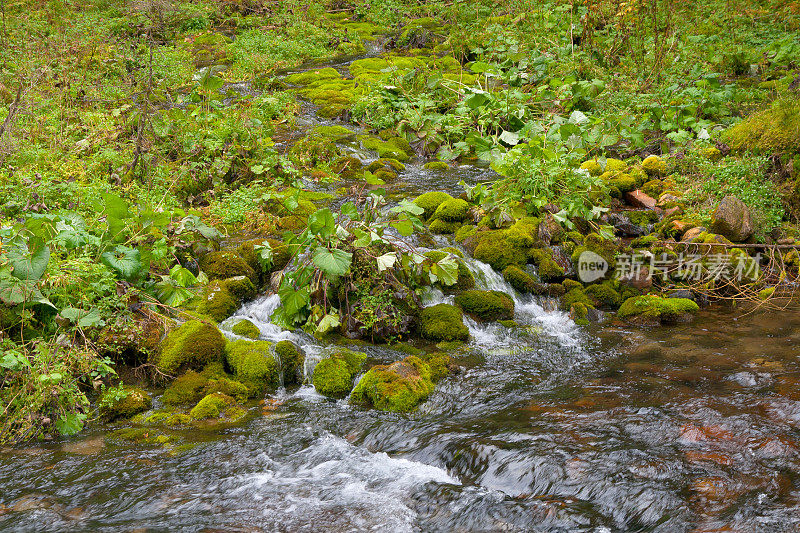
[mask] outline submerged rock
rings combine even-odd
[[[434,389],[430,366],[414,355],[402,360],[387,365],[378,365],[371,368],[360,380],[350,395],[351,403],[373,407],[380,410],[396,412],[406,412],[412,410],[429,396]]]
[[[264,341],[250,341],[239,339],[228,343],[225,348],[226,361],[236,377],[250,389],[263,393],[280,385],[280,380],[278,364],[271,351],[271,343]]]

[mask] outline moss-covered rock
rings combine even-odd
[[[663,177],[667,172],[667,165],[665,161],[658,156],[652,155],[643,160],[642,164],[642,168],[649,177]]]
[[[611,158],[607,158],[604,170],[606,172],[616,172],[623,173],[628,170],[628,164],[624,161],[617,159]]]
[[[449,194],[439,191],[429,191],[417,197],[414,201],[416,205],[424,210],[424,214],[425,219],[431,218],[437,209],[443,202],[454,199]]]
[[[558,281],[564,278],[565,273],[563,268],[554,260],[552,250],[545,248],[540,249],[531,249],[528,253],[531,262],[537,266],[537,271],[541,281],[550,282]]]
[[[368,136],[358,136],[364,148],[377,151],[380,158],[386,158],[395,159],[402,162],[410,159],[413,154],[413,150],[407,140],[401,137],[392,137],[384,141],[376,137]]]
[[[246,319],[241,319],[234,324],[231,329],[232,332],[237,335],[255,340],[259,338],[261,333],[259,328],[251,321]]]
[[[438,171],[445,171],[449,169],[449,165],[447,163],[439,161],[432,161],[424,164],[423,168],[427,170]]]
[[[603,172],[603,168],[600,163],[595,159],[591,159],[593,160],[588,160],[582,163],[580,166],[581,169],[588,171],[591,176],[600,176]]]
[[[117,389],[108,390],[101,396],[98,409],[101,419],[107,422],[110,422],[121,419],[128,419],[151,408],[152,402],[150,396],[142,389],[130,387],[124,387],[121,391]]]
[[[509,265],[503,272],[503,278],[518,291],[524,293],[541,294],[545,292],[545,287],[540,283],[535,280],[532,276],[516,265]]]
[[[415,355],[388,365],[378,365],[373,367],[363,376],[350,395],[350,401],[355,404],[370,406],[380,410],[395,412],[407,412],[412,410],[429,396],[434,389],[430,366]]]
[[[179,371],[187,369],[201,369],[210,363],[222,361],[224,355],[226,342],[224,337],[217,327],[212,324],[196,320],[187,322],[170,332],[162,342],[158,353],[153,356],[155,364],[160,371],[166,374],[176,375]]]
[[[209,283],[204,290],[203,294],[197,309],[199,313],[209,316],[217,322],[220,322],[233,314],[239,306],[239,300],[232,295],[224,286],[220,280],[214,280]]]
[[[274,348],[276,354],[281,362],[281,370],[283,373],[285,384],[298,384],[302,382],[305,356],[302,350],[291,341],[285,340],[277,343]]]
[[[366,360],[366,354],[345,349],[339,349],[330,356],[322,360],[315,366],[312,379],[315,390],[320,394],[333,398],[343,398],[353,389],[353,381]]]
[[[628,298],[621,306],[617,314],[619,318],[640,323],[670,323],[685,320],[698,311],[699,307],[694,301],[684,298],[666,298],[655,295],[645,295]]]
[[[434,342],[447,341],[465,341],[469,339],[469,331],[463,322],[463,315],[459,308],[452,305],[442,303],[437,305],[425,308],[421,311],[419,321],[421,334],[424,338]]]
[[[254,284],[258,284],[258,277],[255,270],[247,263],[243,257],[236,253],[228,250],[228,251],[209,252],[202,260],[200,266],[210,280],[231,278],[238,276],[246,276]]]
[[[462,292],[455,297],[455,304],[467,314],[479,321],[491,321],[512,319],[514,315],[514,301],[508,294],[498,291],[469,290]]]
[[[448,235],[453,234],[461,227],[462,223],[455,221],[447,221],[439,219],[431,221],[429,228],[431,232],[435,234]]]
[[[516,246],[509,241],[505,231],[487,231],[474,234],[478,238],[478,242],[472,254],[474,258],[490,265],[496,270],[501,272],[510,265],[523,266],[527,261],[527,251],[523,248]]]
[[[191,409],[189,416],[194,420],[202,420],[222,417],[228,408],[235,406],[236,401],[231,397],[219,392],[215,392],[206,396],[198,402],[196,406]]]
[[[360,176],[363,166],[360,160],[351,156],[345,156],[337,159],[332,163],[331,167],[334,172],[344,179],[354,179]]]
[[[279,366],[271,351],[271,343],[264,341],[251,341],[240,339],[229,342],[225,347],[226,361],[236,377],[250,389],[262,393],[280,386]]]
[[[441,220],[449,222],[462,222],[467,218],[469,211],[469,205],[465,200],[450,198],[441,203],[437,208],[432,217],[435,220]]]
[[[271,238],[264,239],[253,239],[244,242],[237,247],[237,252],[255,272],[259,273],[264,270],[257,255],[256,246],[262,245],[266,241],[269,245],[272,251],[272,265],[266,272],[274,272],[282,269],[288,264],[291,259],[290,247],[279,240]]]
[[[251,390],[240,382],[230,379],[222,373],[210,376],[205,373],[199,373],[189,370],[172,382],[161,397],[161,401],[165,406],[172,407],[194,405],[205,396],[214,392],[220,392],[232,397],[239,401],[243,401],[251,396]]]
[[[618,308],[622,303],[622,297],[619,292],[615,289],[612,281],[604,281],[606,282],[591,285],[585,288],[585,292],[592,300],[595,305],[599,307],[606,307],[614,309]]]

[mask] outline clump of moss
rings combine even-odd
[[[407,140],[401,137],[392,137],[384,141],[378,138],[370,136],[358,136],[364,148],[377,151],[380,158],[386,158],[395,159],[402,162],[410,159],[413,154],[413,150]]]
[[[390,170],[395,172],[399,172],[405,170],[405,165],[396,159],[388,158],[380,158],[369,164],[367,168],[370,172],[375,172],[379,170]]]
[[[218,418],[223,415],[224,411],[235,404],[235,400],[229,396],[219,392],[215,392],[206,396],[198,402],[196,406],[191,409],[189,416],[194,420],[203,420],[213,418]]]
[[[474,236],[477,232],[477,226],[473,225],[463,225],[455,232],[454,237],[455,241],[459,243],[464,242],[468,238]]]
[[[437,208],[432,217],[435,220],[441,220],[449,222],[461,222],[467,218],[469,211],[469,205],[465,200],[450,198],[441,203]]]
[[[667,172],[667,165],[665,161],[658,156],[652,155],[643,160],[642,164],[642,168],[649,177],[659,177],[664,176]]]
[[[437,219],[432,221],[429,227],[430,231],[435,234],[439,234],[444,235],[454,234],[461,226],[461,222],[453,221],[448,221]]]
[[[294,384],[302,382],[302,374],[305,358],[305,356],[301,349],[291,341],[286,340],[278,342],[275,346],[275,352],[281,362],[281,367],[284,377],[284,384]]]
[[[622,303],[622,297],[619,292],[615,289],[612,281],[604,281],[606,282],[591,285],[585,288],[585,292],[593,301],[597,306],[617,309]]]
[[[451,357],[447,353],[439,352],[435,352],[427,355],[420,356],[428,365],[430,368],[431,376],[431,380],[436,383],[448,375],[451,362]]]
[[[315,366],[312,379],[315,390],[322,395],[333,398],[343,398],[352,390],[354,378],[358,373],[366,360],[366,354],[345,349],[339,349],[329,357],[322,360]]]
[[[121,419],[128,419],[151,408],[152,404],[150,396],[143,389],[128,387],[124,387],[121,395],[119,390],[112,390],[106,391],[100,399],[99,404],[99,413],[102,420],[109,422]]]
[[[544,292],[545,288],[530,275],[518,266],[514,265],[509,265],[503,272],[503,278],[519,292],[524,293],[540,294]]]
[[[195,403],[203,397],[205,388],[208,383],[208,379],[199,373],[192,370],[187,370],[186,372],[173,381],[165,391],[161,398],[162,403],[167,406],[177,406]]]
[[[605,172],[616,172],[623,173],[628,170],[628,164],[624,161],[617,159],[611,158],[606,159]]]
[[[514,315],[514,302],[512,298],[504,292],[495,291],[470,290],[462,292],[456,296],[455,303],[463,311],[477,320],[482,321],[491,321],[512,319]]]
[[[617,247],[614,241],[605,239],[597,233],[590,233],[585,236],[583,244],[576,247],[571,255],[571,259],[577,270],[578,262],[581,254],[587,251],[590,251],[599,255],[605,259],[608,263],[610,271],[613,271],[615,264],[615,256],[617,251]]]
[[[476,233],[475,237],[480,239],[472,254],[474,258],[488,264],[498,271],[502,271],[510,265],[521,266],[527,263],[527,254],[525,249],[514,245],[508,240],[507,235],[505,231],[487,231],[480,234]]]
[[[264,341],[250,341],[239,339],[228,343],[225,347],[226,361],[238,379],[252,390],[262,393],[279,386],[280,382],[278,364],[271,352],[271,343]]]
[[[449,169],[449,165],[447,163],[439,161],[432,161],[424,164],[423,168],[427,170],[440,171],[445,171]]]
[[[605,180],[612,189],[616,189],[617,193],[612,194],[612,197],[621,197],[621,194],[632,191],[637,188],[637,179],[627,173],[612,171],[608,171],[601,175],[601,178]]]
[[[215,321],[220,322],[234,313],[239,306],[239,302],[223,285],[219,280],[214,280],[207,285],[203,293],[202,298],[197,308],[198,312],[206,315],[214,319]]]
[[[419,321],[421,334],[424,338],[434,342],[447,341],[465,341],[469,339],[469,331],[463,322],[463,316],[460,309],[452,305],[442,303],[437,305],[425,308],[421,311]]]
[[[752,115],[742,122],[724,132],[722,137],[734,151],[751,151],[770,155],[775,154],[792,154],[800,151],[800,100],[784,98],[776,101],[770,108]]]
[[[210,280],[231,278],[238,276],[245,276],[250,279],[253,284],[258,283],[258,277],[255,270],[239,255],[231,251],[219,251],[208,253],[202,260],[200,266]]]
[[[344,179],[354,179],[358,177],[363,167],[361,161],[354,157],[350,156],[344,156],[337,159],[332,163],[331,167],[334,172]]]
[[[627,319],[646,323],[653,322],[671,323],[681,320],[698,311],[699,307],[694,301],[684,298],[666,298],[655,295],[645,295],[628,298],[621,306],[617,315],[620,319]]]
[[[201,369],[211,362],[222,361],[225,349],[225,338],[215,325],[197,320],[193,320],[185,323],[168,334],[162,343],[159,351],[154,357],[156,366],[162,373],[176,375],[181,369]]]
[[[444,202],[453,198],[450,195],[444,192],[438,191],[429,191],[417,197],[414,201],[416,205],[424,210],[424,215],[425,219],[431,218],[439,206]]]
[[[266,272],[272,272],[283,269],[291,259],[290,247],[279,240],[271,238],[249,240],[242,243],[237,247],[237,252],[255,272],[259,273],[265,271],[257,255],[255,247],[261,245],[266,241],[269,244],[272,251],[272,265]]]
[[[603,173],[603,169],[599,162],[595,159],[591,159],[593,160],[588,160],[582,163],[580,166],[581,169],[588,171],[591,176],[598,176]]]
[[[249,320],[245,319],[241,319],[235,323],[231,329],[233,333],[240,336],[249,338],[254,340],[259,338],[261,333],[259,328],[255,324]]]
[[[412,410],[428,397],[434,388],[429,365],[416,356],[410,356],[402,361],[398,361],[388,365],[378,365],[373,367],[363,376],[350,395],[350,401],[355,404],[371,406],[380,410],[395,412],[407,412]]]

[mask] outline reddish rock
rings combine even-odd
[[[691,241],[703,232],[707,231],[706,228],[700,227],[695,227],[686,231],[683,235],[682,240],[685,241]]]
[[[633,206],[638,208],[655,209],[657,201],[640,190],[636,190],[625,193],[625,200]]]

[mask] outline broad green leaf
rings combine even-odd
[[[338,314],[326,314],[319,323],[316,328],[316,332],[323,335],[336,328],[340,326],[341,324],[340,318]]]
[[[43,276],[50,258],[50,248],[42,243],[34,246],[32,250],[28,248],[34,243],[30,242],[28,243],[21,243],[11,247],[6,251],[6,255],[13,270],[13,276],[21,280],[39,280]]]
[[[292,320],[310,303],[310,289],[307,285],[299,290],[295,290],[290,283],[284,281],[279,289],[278,293],[281,300],[284,315],[288,319]]]
[[[406,199],[402,199],[397,206],[392,207],[390,211],[397,213],[408,213],[414,215],[420,215],[424,213],[424,209],[420,207],[412,201]]]
[[[178,286],[183,288],[192,286],[196,284],[198,280],[192,273],[192,272],[180,265],[175,265],[170,271],[169,276]]]
[[[409,220],[399,220],[391,223],[392,227],[393,227],[403,236],[410,236],[413,232],[413,223]]]
[[[264,271],[266,271],[272,267],[274,259],[273,254],[273,250],[268,240],[264,240],[261,245],[257,245],[254,247],[259,263]]]
[[[514,146],[519,144],[520,137],[518,133],[513,132],[509,131],[505,131],[500,135],[499,140],[506,144],[510,146]]]
[[[397,259],[396,254],[391,252],[382,255],[376,258],[378,268],[379,272],[382,272],[393,267]]]
[[[317,235],[323,238],[327,238],[333,234],[335,230],[335,219],[329,208],[323,208],[310,215],[308,221],[308,227],[312,234]]]
[[[337,249],[330,250],[321,246],[315,250],[312,257],[312,261],[323,273],[332,278],[336,278],[347,273],[352,262],[352,254],[343,250]]]
[[[118,273],[123,278],[127,280],[131,280],[137,277],[142,271],[141,251],[125,246],[116,246],[113,251],[104,252],[101,256],[101,262]]]
[[[62,317],[71,321],[80,327],[88,327],[103,326],[105,323],[101,317],[99,309],[93,308],[87,311],[88,310],[79,309],[72,307],[68,307],[60,311]]]
[[[365,182],[369,185],[382,185],[386,183],[369,171],[364,171],[364,178]]]
[[[55,427],[61,434],[66,436],[73,435],[79,432],[83,429],[85,418],[86,420],[87,415],[82,413],[65,413],[58,418],[55,422]]]
[[[351,202],[347,202],[341,206],[340,211],[341,214],[349,218],[354,220],[358,218],[358,211],[355,205]]]
[[[458,277],[458,263],[451,257],[446,257],[431,266],[430,271],[444,284],[448,286],[454,285],[457,281]]]
[[[36,302],[44,298],[38,287],[37,282],[33,280],[19,280],[12,277],[0,279],[0,300],[7,305],[13,306],[25,303]]]

